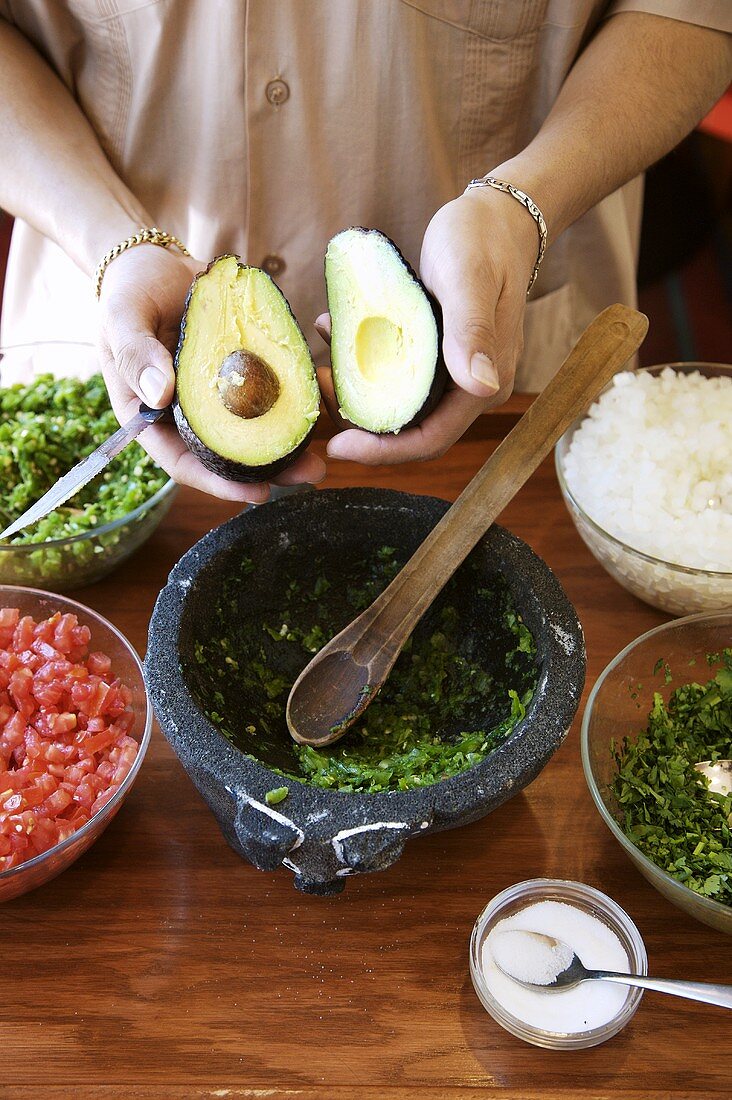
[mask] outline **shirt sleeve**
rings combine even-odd
[[[732,34],[732,3],[728,0],[613,0],[604,15],[608,16],[623,12],[638,12],[652,14],[698,25]]]

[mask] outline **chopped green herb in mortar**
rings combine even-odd
[[[660,693],[655,693],[646,728],[633,742],[626,738],[614,751],[618,771],[610,786],[622,813],[621,824],[627,836],[640,851],[662,869],[698,893],[732,906],[732,837],[728,817],[732,810],[732,795],[725,796],[709,791],[708,782],[693,766],[700,761],[732,758],[732,648],[706,658],[710,666],[721,665],[714,676],[704,684],[693,682],[680,685],[672,693],[666,705]],[[672,676],[666,663],[659,660],[655,672],[663,672],[667,684]]]
[[[75,464],[90,453],[118,428],[101,374],[96,374],[86,381],[73,378],[56,379],[49,374],[38,376],[33,382],[0,389],[0,476],[4,489],[0,503],[0,521],[4,528],[17,518]],[[110,462],[106,469],[64,505],[8,541],[12,545],[22,545],[66,538],[92,530],[128,514],[155,494],[169,479],[137,443],[132,443]]]
[[[406,790],[426,786],[475,766],[504,741],[524,715],[537,681],[535,642],[514,607],[506,583],[498,573],[491,588],[470,588],[469,608],[460,613],[453,601],[459,591],[452,582],[435,608],[408,641],[383,689],[341,741],[321,750],[293,743],[286,728],[285,705],[290,687],[309,658],[379,594],[403,564],[388,545],[348,567],[333,586],[315,565],[314,576],[282,583],[272,595],[272,613],[264,623],[260,618],[246,618],[238,595],[249,581],[251,563],[245,558],[230,577],[214,617],[211,634],[192,647],[201,706],[225,736],[242,751],[290,779],[340,791]],[[281,577],[302,569],[295,557],[289,569],[287,554],[278,571]],[[469,629],[467,616],[481,628]]]
[[[289,793],[289,788],[285,786],[269,790],[265,795],[265,801],[267,805],[272,806],[279,804],[286,798]]]

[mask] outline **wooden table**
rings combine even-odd
[[[730,982],[730,940],[673,908],[639,876],[601,822],[582,778],[577,721],[563,747],[529,789],[477,824],[410,843],[399,863],[383,873],[349,879],[344,895],[326,900],[296,893],[290,872],[260,873],[233,854],[157,727],[141,775],[122,810],[95,846],[60,878],[2,908],[0,1096],[15,1100],[289,1097],[469,1100],[485,1092],[520,1098],[730,1097],[731,1031],[725,1011],[649,994],[626,1031],[603,1046],[578,1053],[545,1052],[521,1043],[491,1021],[474,994],[468,971],[468,941],[475,917],[492,896],[512,883],[539,875],[582,880],[611,894],[635,919],[645,939],[653,973]],[[618,587],[586,551],[562,505],[551,461],[546,461],[501,519],[531,545],[557,573],[582,620],[588,640],[588,688],[618,649],[665,618]],[[233,513],[232,506],[183,490],[164,524],[140,552],[107,580],[77,595],[112,620],[143,654],[150,611],[172,565],[201,535]],[[512,420],[512,411],[490,415],[442,460],[409,467],[374,470],[333,462],[327,486],[382,485],[454,499]]]

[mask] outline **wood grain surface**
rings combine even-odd
[[[468,940],[476,916],[494,893],[534,875],[578,879],[608,892],[632,915],[645,939],[653,974],[730,982],[730,940],[673,908],[640,877],[597,816],[582,775],[577,721],[562,749],[527,790],[478,823],[410,843],[397,864],[381,874],[353,877],[340,897],[324,899],[297,894],[289,872],[260,873],[232,852],[156,726],[144,766],[125,805],[95,846],[57,880],[2,907],[0,1096],[13,1100],[156,1100],[160,1098],[383,1098],[387,1100],[467,1100],[492,1093],[524,1099],[669,1097],[711,1100],[730,1096],[732,1017],[721,1010],[648,993],[626,1031],[599,1048],[573,1053],[546,1052],[521,1043],[492,1022],[473,992],[468,969]],[[667,618],[618,587],[587,552],[562,505],[551,459],[547,459],[500,518],[531,545],[556,572],[578,610],[588,639],[588,690],[603,667],[628,641]],[[184,489],[153,539],[110,578],[75,595],[112,620],[143,655],[150,609],[173,564],[204,532],[233,514],[233,507]],[[375,485],[454,498],[486,458],[522,403],[514,401],[509,410],[486,418],[442,459],[421,465],[374,470],[333,461],[326,486]]]

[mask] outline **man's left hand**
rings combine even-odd
[[[484,410],[504,402],[512,391],[516,364],[522,349],[526,290],[537,254],[537,229],[530,215],[512,197],[488,188],[475,189],[443,206],[433,217],[424,236],[420,265],[421,278],[443,307],[443,355],[450,376],[443,397],[434,411],[419,425],[396,434],[377,435],[347,426],[328,443],[328,456],[374,465],[431,459],[442,456]],[[326,404],[340,427],[344,425],[338,414],[329,370],[321,370],[319,379]],[[327,314],[315,324],[327,340]]]

